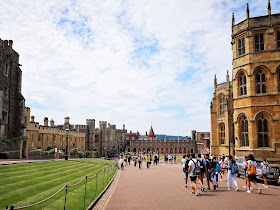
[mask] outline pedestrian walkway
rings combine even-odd
[[[116,187],[111,198],[107,197],[106,199],[110,199],[108,204],[102,205],[99,209],[117,210],[130,209],[214,209],[278,209],[280,202],[279,198],[280,194],[280,187],[270,185],[268,189],[264,189],[260,183],[262,190],[262,194],[257,194],[257,190],[253,190],[252,194],[248,194],[243,187],[244,179],[238,179],[240,192],[228,191],[225,180],[219,183],[219,188],[215,191],[206,192],[197,197],[191,194],[190,181],[188,184],[188,189],[184,188],[184,181],[182,173],[181,164],[166,164],[162,163],[157,166],[151,165],[150,169],[147,169],[145,165],[142,170],[132,165],[128,166],[122,171]]]

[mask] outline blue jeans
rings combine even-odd
[[[214,172],[213,172],[211,176],[213,181],[214,181],[215,184],[218,184],[218,173]],[[216,176],[216,177],[215,178],[215,176]]]

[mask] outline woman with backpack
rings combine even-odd
[[[217,162],[215,155],[213,158],[213,162],[215,170],[212,174],[211,177],[214,182],[216,186],[217,188],[218,186],[218,175],[220,171],[220,165],[218,161]]]
[[[232,181],[236,187],[235,191],[239,191],[236,175],[236,173],[238,170],[238,168],[235,161],[231,155],[229,155],[229,159],[228,174],[227,182],[228,190],[231,190],[232,186]]]
[[[256,168],[257,164],[255,159],[253,155],[251,154],[249,154],[248,157],[248,166],[247,173],[248,181],[247,179],[248,183],[248,189],[247,193],[251,193],[251,184],[250,182],[251,180],[258,189],[258,193],[261,194],[261,190],[258,185],[256,181]]]
[[[220,176],[220,180],[221,182],[224,174],[225,177],[225,182],[226,180],[226,174],[225,176],[226,166],[227,168],[225,161],[224,162],[224,158],[222,155],[220,162],[219,161],[220,165],[220,170],[221,168],[220,174],[221,178]]]
[[[261,168],[262,170],[262,175],[264,179],[264,184],[262,185],[266,188],[268,188],[267,177],[267,176],[270,172],[270,169],[269,164],[266,160],[266,158],[262,158]]]

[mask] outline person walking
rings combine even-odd
[[[205,188],[203,184],[204,175],[206,171],[206,163],[205,159],[202,158],[201,154],[198,154],[198,161],[200,161],[200,165],[201,173],[198,177],[198,180],[201,186],[201,191],[204,192],[205,190]]]
[[[258,193],[261,194],[261,189],[258,185],[256,181],[256,168],[257,164],[255,159],[253,155],[251,154],[249,154],[248,157],[248,167],[247,171],[248,183],[248,189],[247,193],[251,193],[251,185],[250,181],[252,181],[254,185],[255,185],[258,190]]]
[[[174,154],[174,164],[176,164],[176,154]]]
[[[248,179],[247,175],[248,163],[248,156],[245,156],[244,158],[244,162],[242,170],[243,168],[244,172],[245,184],[246,185],[242,187],[245,189],[248,188]]]
[[[266,188],[268,188],[267,178],[267,174],[268,176],[270,172],[270,167],[268,161],[267,163],[266,158],[262,158],[261,169],[263,170],[261,171],[264,181],[263,187],[264,186]]]
[[[137,159],[139,165],[139,169],[141,169],[142,161],[142,157],[139,155]]]
[[[212,176],[212,179],[214,182],[217,188],[218,186],[218,176],[220,172],[220,165],[218,161],[217,162],[215,155],[213,158],[213,164],[215,169],[214,172],[213,171],[211,178]]]
[[[235,191],[239,191],[236,175],[235,173],[237,169],[237,166],[235,161],[231,155],[229,157],[228,178],[227,182],[228,190],[231,190],[232,186],[232,181],[236,187]]]
[[[150,156],[148,155],[147,154],[146,159],[147,168],[149,168],[150,160]]]
[[[198,174],[196,173],[198,168],[199,172],[200,172],[200,162],[195,158],[195,154],[193,154],[191,155],[192,159],[189,162],[188,167],[189,165],[188,172],[190,175],[190,177],[192,185],[192,194],[195,194],[197,196],[201,195],[200,194],[197,187],[196,182],[196,181]]]
[[[124,170],[124,162],[123,157],[120,157],[119,164],[120,162],[121,170]]]
[[[221,170],[220,175],[220,181],[222,181],[223,177],[224,174],[225,180],[226,182],[226,174],[225,176],[226,166],[227,168],[225,161],[224,160],[224,156],[222,156],[220,162],[219,162]]]
[[[185,181],[185,188],[187,188],[188,174],[188,166],[189,160],[188,160],[186,155],[183,155],[183,157],[181,161],[183,174]]]
[[[139,157],[135,156],[137,157],[133,157],[134,165],[135,168],[137,165],[137,158]]]
[[[128,163],[130,167],[131,158],[131,155],[128,155]]]
[[[212,173],[215,171],[214,164],[213,166],[213,161],[209,159],[209,154],[207,154],[205,155],[206,167],[206,176],[207,180],[208,190],[211,190],[210,186],[210,182],[213,186],[213,189],[216,190],[216,186],[212,179],[211,178]]]
[[[167,163],[168,159],[167,154],[165,154],[164,159],[165,163]]]

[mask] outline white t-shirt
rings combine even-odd
[[[123,159],[120,159],[119,163],[120,162],[121,165],[123,163]]]
[[[191,166],[191,169],[189,174],[190,176],[194,176],[193,173],[195,166],[195,164],[197,164],[200,166],[200,163],[199,162],[197,163],[197,159],[193,158],[195,159],[190,160],[188,166]]]
[[[248,164],[250,164],[250,166],[257,166],[257,165],[256,161],[248,160]]]
[[[182,163],[182,168],[185,168],[186,159],[184,157],[181,161]]]

